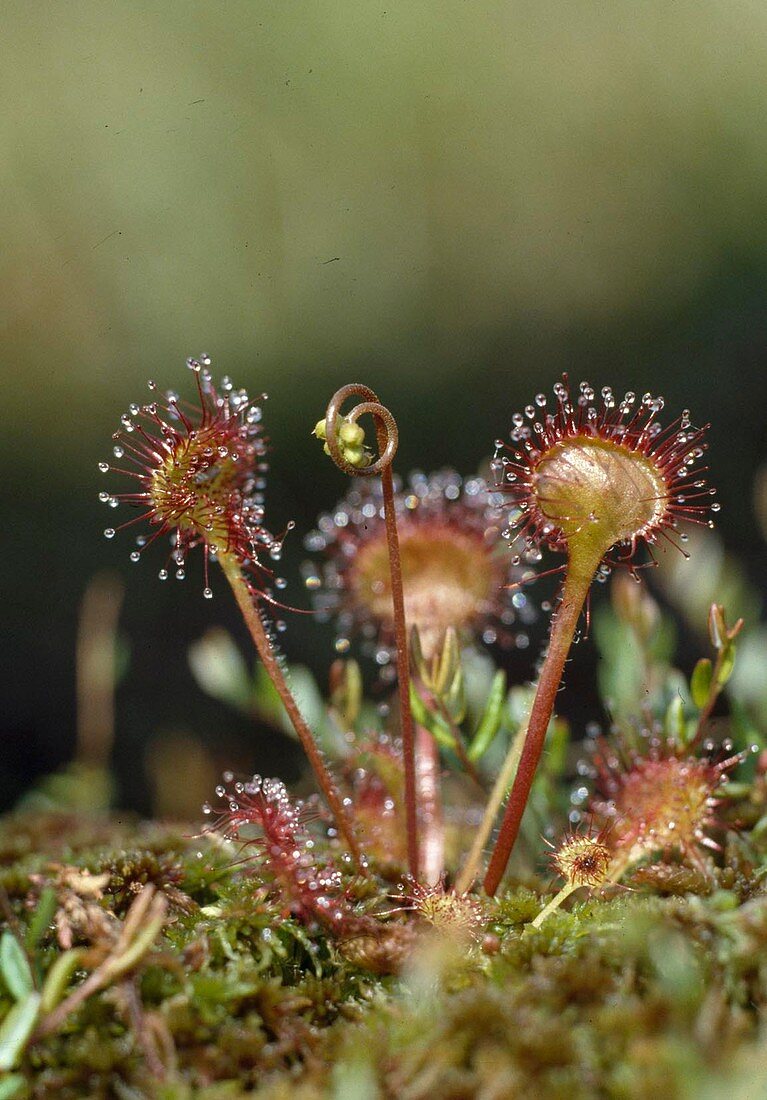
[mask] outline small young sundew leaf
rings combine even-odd
[[[6,930],[0,939],[0,969],[7,988],[16,1001],[21,1001],[35,988],[29,963],[20,945],[12,932]]]

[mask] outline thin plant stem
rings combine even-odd
[[[546,734],[566,662],[581,612],[589,591],[591,582],[602,555],[601,550],[597,553],[571,554],[561,600],[552,629],[550,641],[537,686],[517,771],[496,842],[484,880],[484,890],[492,897],[496,892],[516,840],[545,741]]]
[[[485,847],[491,834],[496,817],[516,774],[527,731],[527,725],[523,723],[514,736],[509,746],[506,757],[488,799],[478,831],[477,831],[465,864],[455,882],[455,892],[459,894],[467,892],[472,886],[476,878]]]
[[[539,913],[531,923],[531,927],[538,929],[547,917],[561,905],[575,890],[579,889],[581,884],[577,883],[567,883],[548,903]]]
[[[232,554],[222,553],[219,557],[219,562],[228,581],[260,658],[287,712],[338,827],[344,838],[361,872],[367,873],[364,859],[350,820],[339,793],[306,721],[303,716],[287,683],[268,636],[252,593],[237,558]]]
[[[435,885],[440,882],[444,869],[444,827],[440,791],[440,766],[439,747],[429,731],[416,724],[415,745],[416,776],[421,828],[421,871],[423,882],[427,885]]]
[[[414,879],[418,880],[420,855],[419,851],[414,728],[410,700],[410,668],[399,540],[397,528],[391,467],[387,466],[381,474],[392,594],[399,706],[404,768],[407,842],[409,871]]]
[[[409,873],[417,881],[419,873],[419,853],[414,726],[410,702],[410,667],[399,542],[391,467],[398,440],[397,424],[390,411],[380,403],[374,391],[361,384],[354,383],[343,387],[334,394],[326,410],[326,433],[327,445],[334,462],[341,470],[353,476],[380,476],[381,480],[392,595],[401,736],[402,740],[405,794],[406,831]],[[342,405],[349,397],[362,397],[363,401],[352,409],[345,419],[355,423],[362,415],[371,414],[375,421],[379,458],[366,467],[355,467],[346,461],[338,442],[337,427]]]

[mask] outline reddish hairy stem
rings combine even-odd
[[[408,859],[410,873],[417,881],[419,873],[419,859],[415,751],[415,741],[410,699],[410,666],[405,615],[400,552],[395,510],[391,467],[387,467],[382,474],[382,481],[387,541],[389,556],[393,609],[401,732],[403,749]]]
[[[380,403],[375,392],[363,385],[355,383],[341,388],[334,394],[326,410],[326,437],[331,456],[338,467],[352,476],[381,476],[393,609],[401,735],[402,739],[405,788],[406,829],[409,873],[417,881],[419,872],[419,855],[414,726],[410,702],[410,668],[399,543],[391,466],[398,440],[397,426],[391,412]],[[347,462],[338,444],[337,425],[342,404],[352,396],[363,397],[363,402],[352,409],[347,418],[354,423],[363,414],[371,414],[375,421],[379,458],[368,467],[354,467]]]
[[[526,737],[500,829],[484,880],[484,889],[490,897],[495,894],[506,867],[517,836],[543,749],[547,730],[577,624],[600,558],[591,563],[591,555],[576,559],[571,555],[561,600],[552,629],[548,650],[540,675],[529,719]]]
[[[367,875],[365,862],[350,820],[336,786],[310,730],[290,690],[266,632],[253,596],[236,558],[228,554],[220,554],[219,561],[232,590],[262,662],[287,712],[338,827],[346,842],[360,871]]]

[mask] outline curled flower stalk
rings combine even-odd
[[[383,497],[394,633],[396,642],[396,661],[405,783],[405,803],[408,863],[410,874],[417,880],[419,871],[418,815],[417,805],[414,728],[410,700],[410,674],[401,560],[393,486],[392,463],[398,444],[398,431],[395,419],[372,390],[362,384],[350,384],[339,389],[328,404],[325,417],[316,427],[315,432],[326,441],[325,445],[335,464],[348,475],[369,477],[380,475]],[[359,417],[372,414],[375,422],[379,454],[377,460],[363,447],[364,431],[358,423]],[[363,398],[345,417],[340,413],[344,403],[352,397]]]
[[[207,356],[186,361],[197,378],[199,404],[187,405],[173,392],[142,406],[134,405],[123,415],[112,452],[120,464],[100,463],[101,472],[115,471],[134,480],[135,491],[122,494],[100,493],[101,499],[112,508],[123,502],[140,508],[141,514],[118,527],[105,529],[107,539],[122,529],[145,520],[153,531],[151,537],[140,535],[130,560],[139,561],[146,547],[163,535],[171,537],[171,558],[160,571],[160,579],[166,580],[172,567],[178,580],[184,580],[187,552],[199,546],[204,551],[204,597],[212,598],[208,563],[217,560],[231,588],[260,657],[289,716],[340,831],[362,870],[364,861],[346,809],[309,728],[291,692],[264,621],[263,603],[272,599],[268,589],[273,573],[261,560],[264,555],[278,561],[283,543],[262,525],[266,443],[261,427],[262,409],[225,377],[219,390],[213,384]]]
[[[550,412],[544,394],[513,419],[511,455],[495,458],[503,489],[515,503],[515,537],[527,547],[538,545],[566,554],[564,584],[539,679],[516,775],[484,881],[485,890],[492,895],[496,892],[517,836],[543,747],[547,728],[576,628],[594,577],[618,563],[635,570],[635,553],[642,543],[650,548],[662,538],[684,552],[672,535],[681,519],[706,524],[709,510],[717,510],[697,462],[705,452],[704,429],[693,428],[687,410],[664,431],[656,420],[664,401],[647,394],[638,401],[632,392],[618,402],[606,386],[598,403],[592,386],[582,382],[577,397],[571,397],[566,378],[554,387],[555,405]]]

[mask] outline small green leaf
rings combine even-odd
[[[48,886],[42,891],[30,923],[25,940],[27,950],[33,952],[44,933],[53,921],[57,906],[57,899],[55,891]]]
[[[415,721],[429,732],[442,747],[450,749],[455,748],[455,740],[449,727],[440,716],[433,714],[427,707],[415,687],[411,683],[410,692],[410,698],[412,714]]]
[[[42,990],[42,1011],[46,1014],[52,1011],[63,998],[65,992],[71,976],[77,968],[85,952],[79,948],[74,948],[58,955],[46,974]]]
[[[697,663],[692,674],[690,683],[692,699],[696,707],[701,709],[705,706],[710,694],[712,682],[713,668],[711,660],[707,658],[702,658]]]
[[[540,768],[541,774],[551,779],[556,779],[562,776],[566,766],[567,754],[570,732],[568,723],[563,719],[553,715],[546,733],[545,754]]]
[[[435,692],[440,696],[444,696],[451,691],[457,680],[462,680],[461,671],[461,656],[457,633],[451,626],[446,632],[437,663],[437,673],[434,684]]]
[[[718,799],[728,799],[739,800],[747,797],[753,792],[753,785],[749,783],[730,780],[720,787],[717,794]]]
[[[12,1069],[17,1063],[25,1048],[37,1021],[40,1003],[40,994],[32,992],[12,1007],[0,1026],[0,1072]]]
[[[11,931],[6,930],[0,939],[0,969],[7,987],[15,1000],[20,1001],[33,991],[34,985],[29,963],[23,950]]]
[[[191,671],[199,687],[209,695],[244,713],[252,713],[252,684],[247,666],[235,642],[225,630],[213,627],[189,647],[188,658]]]
[[[721,689],[726,685],[730,678],[734,669],[736,653],[736,646],[730,641],[721,651],[719,666],[716,677],[716,686]]]
[[[0,1083],[0,1100],[10,1100],[17,1095],[22,1086],[25,1084],[25,1078],[19,1074],[13,1074],[4,1078]]]
[[[677,695],[669,702],[664,719],[664,726],[667,737],[679,743],[684,743],[686,740],[686,734],[684,710],[683,702],[681,697]]]
[[[462,673],[459,667],[451,683],[447,692],[443,697],[443,702],[445,707],[456,725],[460,725],[466,716],[466,700]]]
[[[467,752],[468,758],[473,762],[479,760],[487,750],[500,729],[506,695],[506,674],[504,670],[499,670],[494,676],[484,711],[480,719],[476,732]]]

